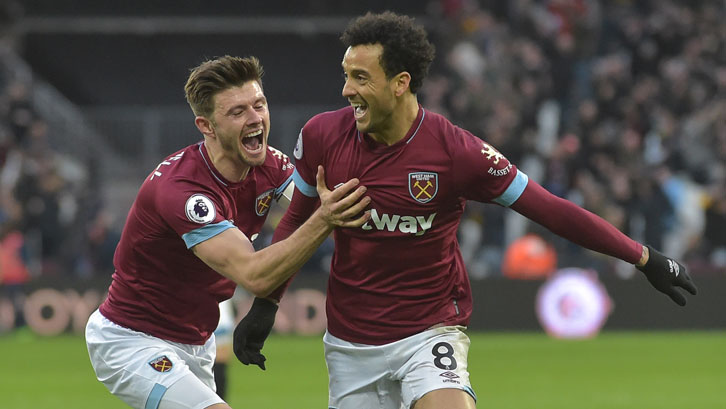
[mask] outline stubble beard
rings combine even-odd
[[[237,157],[242,164],[252,167],[259,166],[265,162],[267,147],[266,149],[266,136],[264,139],[262,144],[264,149],[261,159],[258,160],[247,157],[244,149],[238,136],[234,138],[219,138],[222,147],[225,152],[229,154],[230,157]]]

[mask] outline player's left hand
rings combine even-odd
[[[269,335],[273,327],[278,306],[277,304],[267,299],[256,297],[250,310],[244,318],[239,323],[236,327],[233,336],[233,350],[239,361],[246,365],[252,364],[257,365],[264,371],[266,358],[261,352],[264,342]]]
[[[686,299],[684,294],[675,287],[679,287],[684,289],[693,295],[697,295],[697,289],[686,270],[685,266],[674,260],[665,256],[650,246],[647,246],[649,253],[648,260],[644,266],[636,267],[645,274],[649,282],[659,291],[667,295],[676,303],[681,306],[686,305]]]

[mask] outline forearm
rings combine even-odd
[[[275,229],[271,242],[274,244],[287,238],[301,226],[311,213],[313,213],[319,204],[318,199],[305,196],[298,191],[296,191],[290,204],[286,212]],[[269,299],[279,301],[287,289],[293,278],[294,274],[274,290],[266,297]]]
[[[583,247],[636,264],[648,258],[643,252],[643,246],[625,235],[612,225],[600,217],[566,200],[553,195],[535,182],[530,180],[522,195],[511,207],[515,211],[547,228],[554,233]]]
[[[370,197],[363,197],[366,190],[364,186],[358,186],[358,179],[352,179],[332,191],[325,186],[324,171],[319,165],[316,177],[317,190],[321,205],[300,227],[286,239],[256,252],[247,238],[240,230],[230,228],[192,247],[192,251],[211,268],[238,283],[258,297],[266,297],[299,269],[313,254],[317,248],[333,230],[335,226],[347,228],[358,228],[370,218],[370,213],[366,212],[357,217],[370,203]]]
[[[285,240],[276,243],[260,251],[256,251],[245,235],[238,229],[229,229],[217,235],[194,246],[192,250],[199,258],[216,271],[235,282],[259,297],[265,297],[298,270],[328,235],[333,230],[333,226],[322,217],[318,210],[313,215]]]
[[[267,297],[279,300],[279,296],[269,294],[274,290],[278,288],[301,268],[333,230],[316,211],[312,216],[288,237],[254,253],[252,260],[243,267],[246,278],[246,283],[245,287],[258,297]]]

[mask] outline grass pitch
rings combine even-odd
[[[594,339],[579,341],[554,340],[542,334],[469,333],[473,343],[469,355],[469,370],[480,408],[505,409],[721,409],[726,408],[726,331],[713,332],[606,332]],[[0,409],[109,408],[127,408],[122,402],[110,394],[94,377],[82,337],[75,335],[48,338],[38,337],[26,331],[0,335]],[[264,349],[268,359],[267,372],[234,362],[230,367],[229,403],[233,408],[279,409],[283,408],[312,409],[327,407],[327,378],[321,338],[273,335]]]

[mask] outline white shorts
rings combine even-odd
[[[218,347],[222,345],[232,345],[233,341],[233,333],[236,325],[234,307],[234,303],[231,298],[220,303],[219,302],[220,312],[220,317],[218,325],[214,332],[216,342]]]
[[[380,346],[352,343],[337,338],[326,332],[324,336],[325,356],[329,374],[329,409],[407,409],[427,393],[434,390],[448,388],[461,389],[477,399],[471,387],[467,367],[467,359],[470,341],[462,326],[446,326],[432,329],[392,343]]]
[[[86,327],[86,342],[91,362],[97,377],[111,392],[133,408],[142,409],[178,409],[187,408],[202,409],[217,403],[225,402],[215,393],[215,384],[212,369],[215,356],[215,340],[213,335],[204,345],[189,345],[167,341],[117,325],[104,317],[97,309],[90,317]]]

